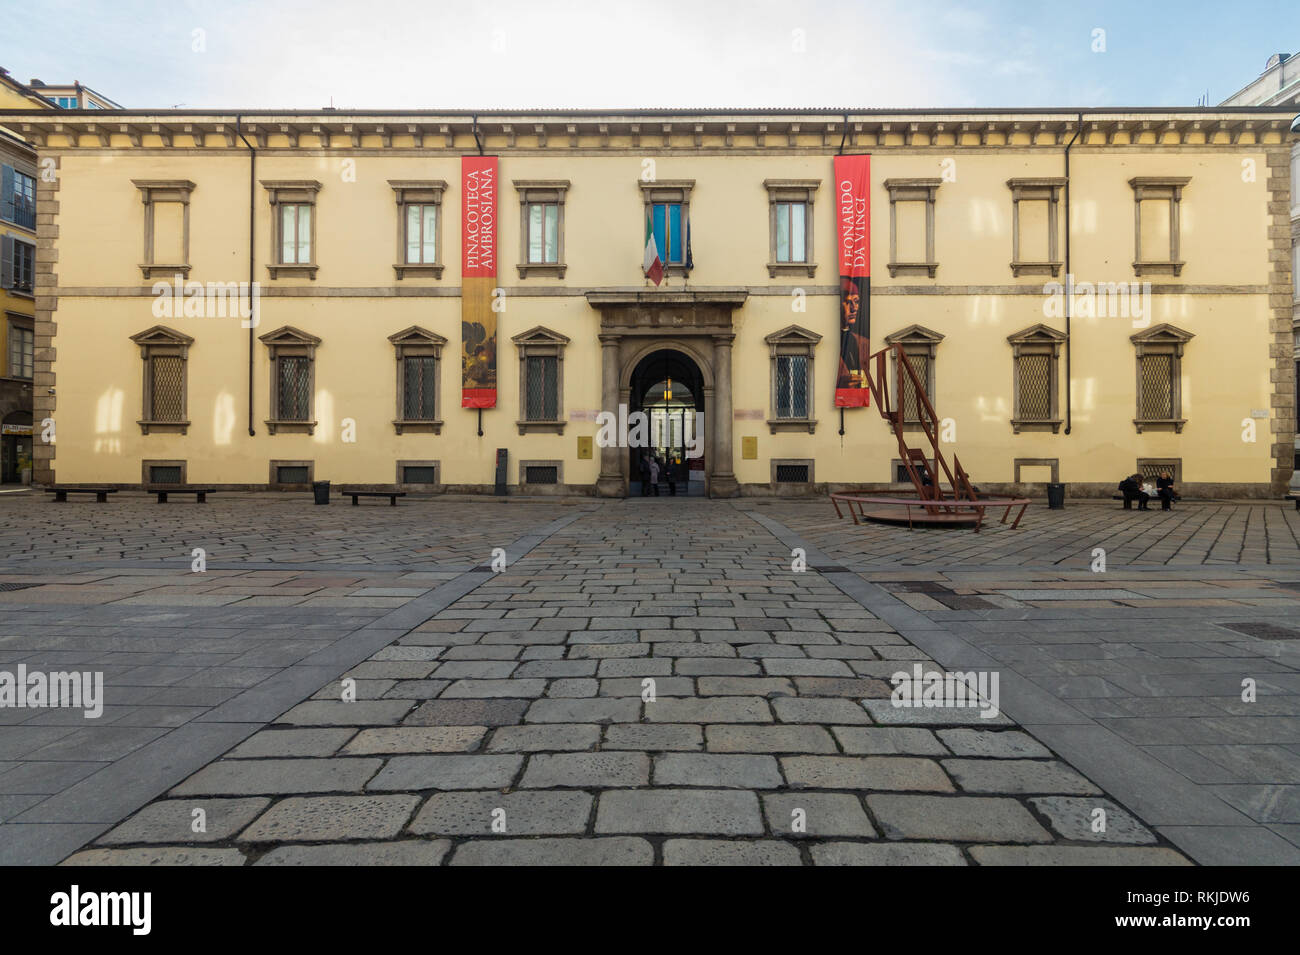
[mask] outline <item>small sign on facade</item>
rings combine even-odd
[[[745,460],[756,460],[758,456],[758,440],[757,436],[746,436],[742,438],[742,458]]]
[[[589,460],[593,458],[593,437],[588,435],[577,436],[577,457],[581,460]]]

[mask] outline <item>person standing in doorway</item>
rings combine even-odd
[[[650,492],[650,481],[649,456],[647,452],[642,452],[638,459],[638,466],[640,478],[641,490],[641,496],[648,496]]]
[[[648,476],[650,485],[653,489],[653,496],[659,496],[659,489],[658,484],[660,473],[660,468],[657,459],[651,457],[648,462]]]

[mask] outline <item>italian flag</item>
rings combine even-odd
[[[646,217],[646,234],[643,264],[643,271],[657,286],[661,283],[663,276],[663,265],[659,253],[654,235],[651,216]]]

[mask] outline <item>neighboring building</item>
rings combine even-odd
[[[36,217],[35,208],[37,166],[35,150],[6,127],[0,125],[0,483],[16,483],[32,465],[32,416],[33,402],[32,385],[34,362]],[[9,76],[0,68],[0,109],[54,109]]]
[[[70,110],[83,109],[122,109],[121,105],[111,100],[94,90],[75,81],[71,85],[47,84],[38,79],[33,78],[27,86],[57,107]]]
[[[899,444],[873,408],[841,412],[833,404],[841,347],[836,154],[871,154],[871,347],[900,343],[944,423],[943,438],[986,491],[1060,480],[1075,494],[1109,495],[1126,474],[1171,469],[1186,494],[1277,496],[1291,478],[1295,407],[1291,261],[1275,251],[1289,233],[1291,109],[1204,109],[893,111],[778,110],[453,112],[286,112],[118,111],[1,115],[57,170],[37,183],[36,417],[56,419],[57,445],[37,445],[36,480],[133,486],[155,480],[233,487],[302,487],[312,480],[492,492],[500,448],[508,451],[508,483],[520,492],[626,494],[638,481],[636,450],[596,443],[600,412],[647,410],[656,449],[673,458],[692,440],[690,410],[702,413],[704,455],[691,486],[719,496],[897,484]],[[462,157],[497,157],[495,275],[475,259],[491,206]],[[260,296],[248,329],[224,295],[252,269]],[[665,266],[662,286],[644,278],[649,232]],[[209,296],[163,297],[178,277]],[[1058,284],[1076,287],[1067,318]],[[493,393],[495,408],[461,407]]]
[[[1224,102],[1222,106],[1262,106],[1290,110],[1293,114],[1300,114],[1300,54],[1276,53],[1269,58],[1264,71],[1258,78]],[[1293,338],[1297,357],[1296,372],[1297,402],[1300,403],[1300,282],[1293,278],[1300,273],[1300,188],[1295,187],[1300,181],[1300,141],[1292,144],[1290,164],[1290,175],[1292,186],[1290,201],[1290,249],[1293,280]],[[1291,484],[1300,484],[1300,435],[1295,444],[1295,470]]]

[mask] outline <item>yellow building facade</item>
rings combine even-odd
[[[299,488],[310,482],[492,493],[502,458],[509,493],[636,494],[642,449],[628,446],[620,421],[647,412],[650,444],[686,489],[721,496],[899,486],[897,440],[875,409],[834,406],[841,345],[836,156],[870,154],[870,337],[872,350],[900,343],[942,420],[943,446],[985,490],[1026,490],[1060,480],[1075,494],[1109,495],[1125,475],[1171,470],[1185,495],[1279,495],[1292,475],[1295,397],[1290,246],[1290,114],[1265,108],[1182,111],[442,113],[214,113],[95,110],[0,118],[39,148],[35,298],[36,421],[52,420],[54,440],[36,443],[37,483],[136,485],[176,481],[213,487]],[[495,408],[462,408],[462,352],[462,156],[497,156],[495,335],[477,355],[495,359]],[[663,208],[673,234],[655,233],[667,271],[659,286],[645,278],[647,228]]]

